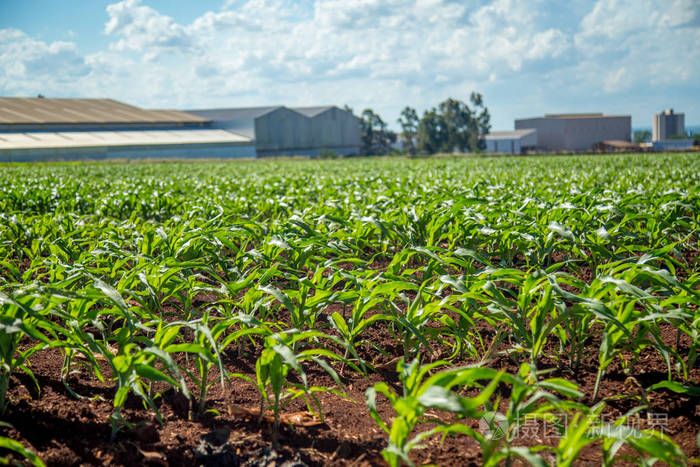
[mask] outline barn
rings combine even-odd
[[[289,108],[282,106],[266,107],[214,109],[193,109],[185,112],[211,120],[211,127],[235,132],[250,138],[254,141],[256,152],[259,157],[303,155],[315,157],[325,150],[344,156],[358,154],[361,146],[360,133],[360,120],[350,112],[334,106]]]
[[[230,131],[211,129],[211,121],[202,117],[175,110],[146,110],[110,99],[0,98],[0,161],[36,161],[78,159],[99,159],[123,157],[131,158],[232,157],[255,157],[255,148],[251,138]]]

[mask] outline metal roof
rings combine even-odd
[[[175,110],[146,110],[110,99],[26,98],[6,98],[0,98],[0,124],[49,124],[62,123],[66,124],[95,123],[197,123],[208,122],[206,118]]]
[[[201,109],[188,110],[184,111],[186,112],[206,118],[210,120],[238,120],[249,119],[253,120],[259,117],[278,109],[282,108],[282,106],[266,106],[264,107],[236,108]]]
[[[572,113],[568,114],[545,114],[544,118],[572,119],[585,118],[608,118],[627,117],[627,115],[606,115],[602,113]]]
[[[197,144],[234,143],[244,144],[253,142],[250,138],[231,132],[223,130],[156,130],[152,131],[105,131],[26,133],[0,133],[0,149],[63,148],[122,146]]]
[[[236,108],[205,109],[191,110],[186,111],[215,122],[214,126],[227,129],[252,139],[255,139],[255,119],[277,110],[285,107],[282,106],[268,106],[264,107]]]
[[[491,132],[488,134],[484,135],[484,138],[488,140],[503,139],[518,139],[533,133],[536,133],[536,129],[520,129],[522,130],[502,131]]]
[[[334,106],[316,106],[314,107],[294,107],[290,109],[309,117],[312,118],[330,109],[334,108]]]

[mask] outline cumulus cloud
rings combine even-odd
[[[109,35],[122,36],[117,42],[112,43],[110,47],[118,51],[131,50],[140,51],[153,48],[163,48],[186,49],[191,45],[190,39],[182,26],[174,22],[172,18],[162,15],[150,7],[141,5],[139,0],[126,0],[106,7],[109,20],[105,25],[105,33]]]
[[[4,78],[0,90],[12,92],[25,92],[31,95],[42,91],[46,85],[51,86],[74,82],[89,74],[91,69],[85,58],[78,53],[75,44],[70,42],[56,41],[49,44],[30,37],[18,29],[5,29],[0,31],[0,67],[3,71]]]
[[[73,42],[45,43],[16,30],[0,31],[0,64],[7,74],[0,78],[0,91],[15,93],[32,90],[39,77],[59,94],[110,96],[143,106],[195,107],[276,104],[299,105],[333,103],[376,108],[391,122],[406,103],[424,109],[449,96],[466,98],[472,90],[482,91],[494,114],[514,107],[551,109],[551,99],[577,92],[583,97],[627,92],[635,86],[686,83],[698,74],[699,49],[685,50],[669,44],[700,44],[700,4],[695,0],[672,0],[672,6],[661,0],[621,0],[575,1],[569,6],[581,14],[571,18],[555,0],[307,0],[298,3],[280,0],[228,0],[219,11],[209,11],[183,24],[147,5],[147,0],[123,0],[107,6],[103,32],[111,41],[108,49],[82,56]]]
[[[603,76],[603,90],[609,94],[641,86],[654,87],[689,84],[692,76],[697,76],[700,69],[700,49],[693,44],[700,44],[700,4],[695,0],[672,0],[667,2],[626,0],[598,0],[587,15],[582,18],[579,29],[574,39],[577,49],[586,58],[585,63],[592,81],[596,75]]]

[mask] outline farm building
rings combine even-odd
[[[673,137],[686,137],[684,119],[685,115],[682,113],[674,113],[673,109],[668,109],[659,114],[655,114],[653,120],[652,141],[663,141]]]
[[[64,159],[99,159],[119,157],[147,158],[152,157],[255,157],[255,149],[251,138],[228,131],[211,129],[209,119],[173,110],[146,110],[110,99],[0,98],[0,161],[34,161]]]
[[[642,152],[647,150],[649,146],[644,146],[641,144],[625,141],[613,140],[608,141],[603,141],[594,145],[592,149],[603,152]]]
[[[492,132],[484,136],[486,143],[486,152],[497,153],[522,154],[529,150],[534,150],[537,146],[537,130],[533,129],[523,129],[525,130],[503,131]]]
[[[683,138],[679,139],[671,139],[652,141],[652,146],[654,150],[658,152],[669,151],[677,151],[690,150],[693,146],[695,140],[688,138]]]
[[[631,141],[631,117],[626,115],[604,115],[600,113],[592,113],[588,114],[550,114],[540,117],[515,120],[515,130],[537,129],[537,150],[546,151],[589,151],[598,143],[611,140],[624,141]]]
[[[211,120],[212,128],[229,130],[253,139],[258,157],[289,155],[302,155],[315,156],[324,150],[330,150],[342,155],[351,155],[359,153],[361,144],[359,119],[351,113],[333,106],[288,108],[283,106],[269,107],[189,110],[186,112]]]

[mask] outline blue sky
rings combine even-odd
[[[700,3],[696,0],[395,0],[200,0],[196,1],[140,0],[109,1],[99,0],[0,0],[0,96],[109,97],[147,108],[205,108],[279,104],[294,105],[348,104],[358,113],[367,106],[375,110],[394,128],[400,109],[409,104],[421,112],[450,96],[466,100],[473,89],[482,93],[491,112],[494,130],[513,128],[513,119],[549,113],[597,111],[632,115],[634,127],[651,127],[652,114],[669,107],[686,113],[686,124],[700,124]]]

